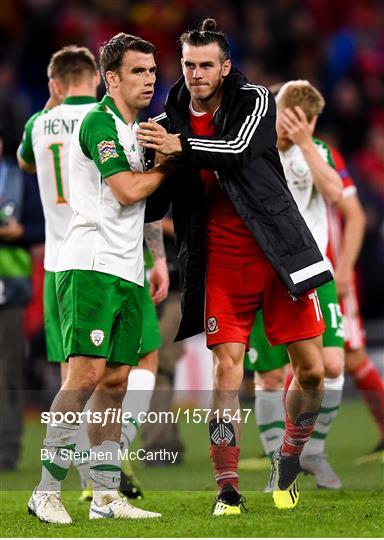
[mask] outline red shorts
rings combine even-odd
[[[356,279],[354,278],[353,282],[344,296],[339,298],[341,309],[343,314],[343,318],[345,335],[345,350],[355,350],[359,349],[365,345],[365,331],[363,322],[361,317],[357,290]]]
[[[321,335],[324,331],[325,327],[318,301],[316,291],[310,291],[294,301],[277,273],[266,258],[247,263],[235,263],[214,262],[210,261],[207,267],[206,284],[205,326],[208,347],[224,343],[236,342],[244,343],[248,350],[248,341],[252,328],[257,310],[262,308],[266,335],[271,345],[284,344]]]

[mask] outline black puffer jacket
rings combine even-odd
[[[147,200],[146,221],[160,220],[172,202],[173,215],[182,281],[182,319],[176,340],[182,339],[204,331],[205,236],[204,225],[205,212],[203,188],[198,175],[199,169],[215,170],[219,180],[242,219],[292,295],[296,296],[331,280],[332,276],[288,188],[276,146],[276,133],[275,129],[276,109],[274,98],[266,88],[250,84],[240,72],[233,68],[224,83],[224,99],[215,117],[216,133],[214,137],[197,136],[192,133],[189,120],[190,95],[181,78],[170,91],[165,106],[165,113],[156,119],[170,132],[181,134],[183,150],[179,169]]]

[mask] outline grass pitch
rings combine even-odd
[[[1,519],[0,531],[2,537],[344,537],[380,537],[384,535],[384,467],[379,462],[356,467],[354,460],[375,445],[377,436],[376,430],[364,405],[356,400],[343,403],[328,440],[327,446],[331,461],[344,483],[343,491],[334,492],[316,489],[313,477],[302,477],[300,481],[301,497],[298,507],[291,511],[280,511],[274,508],[271,494],[261,492],[267,481],[269,471],[241,471],[241,488],[247,499],[248,512],[237,516],[213,518],[210,514],[215,495],[213,477],[207,453],[208,437],[206,425],[181,424],[180,428],[188,450],[183,464],[159,469],[146,468],[137,463],[132,464],[145,489],[145,499],[137,503],[141,507],[161,512],[163,517],[157,520],[129,521],[101,520],[94,522],[88,520],[88,503],[77,504],[78,488],[77,472],[71,470],[64,486],[71,491],[63,492],[63,500],[74,522],[71,526],[45,525],[26,513],[26,505],[31,492],[39,478],[39,455],[44,429],[37,421],[29,421],[26,426],[22,461],[18,472],[2,474],[0,499]],[[260,454],[261,449],[253,417],[243,428],[241,457],[245,458]]]

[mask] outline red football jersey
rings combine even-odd
[[[206,226],[206,247],[208,260],[214,254],[216,262],[219,259],[228,261],[234,258],[243,262],[247,260],[253,260],[265,257],[249,230],[236,211],[226,192],[220,185],[215,171],[200,169],[200,177],[205,190],[207,207]],[[190,111],[191,128],[196,135],[214,136],[214,116],[208,113],[198,113],[194,111]]]

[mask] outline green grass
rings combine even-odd
[[[39,452],[44,430],[36,421],[28,422],[25,430],[23,454],[19,472],[1,474],[0,510],[1,515],[0,536],[15,537],[238,537],[381,537],[384,533],[383,466],[378,463],[361,466],[354,465],[352,461],[376,444],[377,432],[362,402],[347,402],[343,404],[328,441],[328,450],[332,463],[344,482],[344,489],[338,492],[317,490],[312,477],[303,477],[300,482],[302,499],[294,511],[279,511],[273,507],[271,495],[261,492],[268,477],[268,471],[241,472],[241,486],[247,501],[248,512],[238,516],[222,518],[211,518],[210,511],[215,496],[213,477],[207,453],[208,438],[206,425],[180,425],[182,434],[188,450],[183,464],[160,469],[145,468],[135,462],[134,467],[144,487],[146,498],[139,504],[144,508],[161,512],[163,516],[160,520],[130,521],[126,522],[104,521],[90,522],[87,518],[88,504],[77,504],[79,492],[64,491],[63,498],[74,523],[71,527],[42,524],[26,513],[26,505],[31,492],[39,477]],[[251,417],[242,432],[242,458],[256,456],[261,450],[253,419]],[[71,470],[64,487],[75,491],[78,487],[77,472]]]

